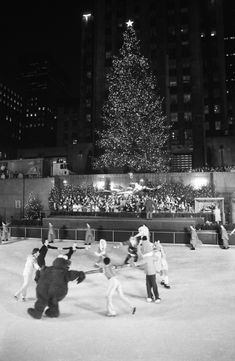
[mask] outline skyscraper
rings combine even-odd
[[[89,130],[86,135],[94,142],[96,138],[94,130],[100,126],[101,121],[100,117],[102,106],[106,92],[105,83],[105,75],[111,65],[112,56],[116,54],[122,45],[122,35],[127,19],[132,19],[138,36],[143,54],[150,59],[152,68],[158,80],[159,91],[164,100],[165,111],[168,119],[172,124],[170,147],[172,154],[172,170],[189,169],[202,166],[211,162],[207,155],[206,138],[211,137],[223,136],[229,133],[225,79],[223,4],[223,0],[147,0],[143,2],[139,0],[99,0],[92,3],[87,13],[83,12],[82,25],[82,46],[81,91],[82,97],[80,114],[81,119]]]

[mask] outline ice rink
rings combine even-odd
[[[0,361],[138,361],[230,361],[235,360],[235,247],[223,250],[216,246],[203,246],[194,252],[185,246],[165,245],[169,267],[169,276],[171,289],[165,289],[159,284],[160,279],[157,275],[160,296],[162,300],[161,304],[146,303],[145,275],[141,269],[127,268],[119,270],[119,275],[125,293],[137,308],[136,314],[132,315],[129,310],[116,296],[114,300],[118,313],[118,317],[110,318],[105,315],[105,296],[107,281],[103,274],[87,275],[86,279],[78,286],[75,281],[70,283],[68,295],[60,304],[60,318],[50,319],[44,316],[41,320],[32,319],[27,313],[27,308],[32,307],[35,301],[35,282],[32,281],[26,302],[16,301],[13,296],[22,284],[22,273],[27,255],[33,248],[41,245],[39,240],[28,239],[0,245]],[[71,269],[88,270],[94,267],[96,245],[88,250],[79,250],[73,255]],[[125,259],[126,247],[115,248],[110,243],[107,251],[114,263],[120,263]],[[55,250],[49,250],[46,259],[46,264],[50,265],[59,252]],[[72,242],[56,242],[56,245],[72,245]]]

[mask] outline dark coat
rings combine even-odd
[[[49,317],[59,317],[59,302],[64,299],[68,292],[68,282],[76,280],[78,284],[85,279],[85,274],[83,271],[69,270],[69,267],[71,263],[69,260],[63,258],[57,257],[53,262],[52,266],[48,267],[44,267],[40,272],[40,276],[37,285],[36,289],[36,293],[37,299],[34,305],[34,308],[29,308],[28,312],[33,318],[40,319],[46,307],[47,307],[45,314]]]

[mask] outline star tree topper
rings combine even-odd
[[[128,27],[132,27],[133,23],[133,21],[129,20],[126,22],[127,26]]]

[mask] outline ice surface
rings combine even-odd
[[[184,246],[165,245],[169,267],[170,290],[163,288],[158,280],[160,296],[162,300],[161,304],[146,303],[145,276],[142,270],[130,268],[120,270],[119,275],[125,293],[137,308],[136,314],[132,315],[126,305],[115,296],[114,301],[118,314],[115,318],[105,317],[105,296],[107,281],[103,274],[87,275],[86,280],[78,285],[74,282],[69,284],[68,296],[60,303],[61,316],[57,319],[49,319],[44,317],[40,320],[34,320],[27,313],[27,308],[33,306],[35,299],[35,284],[33,279],[28,292],[27,302],[16,301],[13,296],[22,283],[22,273],[26,257],[34,247],[40,246],[40,240],[27,239],[0,245],[0,361],[141,361],[230,361],[235,360],[235,248],[223,250],[216,246],[203,246],[194,251]],[[73,255],[71,269],[85,270],[93,269],[97,257],[93,254],[98,245],[94,245],[90,250],[79,250]],[[122,263],[126,253],[126,247],[115,248],[109,243],[108,252],[114,263]],[[47,266],[51,264],[59,251],[49,250],[46,259]],[[59,245],[72,245],[72,240],[55,243]]]

